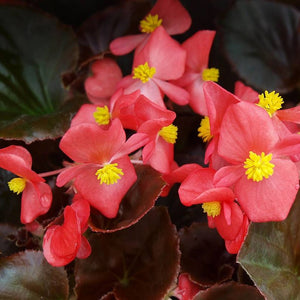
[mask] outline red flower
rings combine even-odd
[[[48,212],[52,202],[52,195],[51,188],[46,184],[44,179],[31,170],[32,160],[30,153],[24,148],[20,146],[9,146],[0,150],[0,167],[9,171],[17,175],[18,177],[13,179],[8,183],[10,190],[18,194],[22,192],[21,215],[21,222],[25,224],[33,222],[37,217]]]
[[[191,18],[186,10],[182,5],[179,0],[157,0],[156,4],[153,7],[149,13],[140,23],[140,28],[141,34],[125,36],[126,37],[120,37],[112,41],[110,45],[110,49],[113,54],[118,55],[122,55],[126,54],[130,52],[134,49],[138,47],[137,51],[141,49],[145,44],[153,31],[158,27],[162,25],[165,29],[170,35],[180,34],[188,30],[191,24]]]
[[[142,123],[138,128],[138,132],[145,134],[149,137],[149,142],[144,146],[142,154],[144,163],[152,166],[153,168],[162,173],[170,173],[172,165],[174,161],[174,147],[177,137],[177,127],[172,124],[176,116],[175,112],[160,107],[160,106],[150,102],[147,98],[140,96],[135,105],[135,109],[137,117]]]
[[[67,206],[64,211],[64,223],[61,225],[53,225],[48,228],[43,240],[43,247],[44,255],[49,264],[56,266],[63,266],[69,263],[77,257],[82,259],[88,257],[92,251],[89,243],[86,238],[82,235],[87,228],[87,222],[89,217],[90,209],[88,202],[78,194],[74,198],[74,202],[71,206]]]
[[[138,126],[136,116],[134,110],[134,105],[138,96],[140,95],[139,91],[135,91],[133,94],[124,95],[122,89],[120,89],[111,97],[109,105],[103,105],[103,106],[92,104],[83,104],[77,113],[72,120],[71,127],[82,123],[86,123],[97,124],[101,126],[108,126],[114,118],[118,118],[121,122],[124,128],[129,129],[136,130]]]
[[[178,191],[181,203],[186,206],[189,206],[197,204],[202,204],[203,209],[207,214],[209,227],[214,228],[215,226],[219,233],[224,240],[235,241],[235,240],[240,232],[243,224],[243,213],[239,206],[235,201],[235,196],[231,189],[224,187],[215,187],[213,184],[213,179],[215,172],[215,170],[208,168],[202,168],[191,173],[182,183]]]
[[[207,107],[203,91],[203,83],[207,81],[212,81],[217,82],[219,77],[219,70],[215,68],[208,68],[209,56],[210,51],[215,35],[216,31],[203,30],[196,33],[182,44],[183,49],[185,49],[187,54],[186,63],[186,68],[184,73],[182,77],[175,81],[175,83],[185,88],[189,92],[190,96],[189,104],[192,109],[197,113],[205,116],[208,114]]]
[[[57,185],[62,186],[71,180],[75,180],[73,184],[76,190],[85,197],[87,201],[104,215],[109,218],[114,218],[117,214],[121,200],[128,190],[136,180],[136,175],[135,170],[128,156],[128,154],[143,146],[149,139],[143,134],[133,134],[126,142],[126,137],[125,132],[119,120],[115,118],[108,129],[104,129],[97,125],[86,123],[71,127],[62,138],[60,144],[60,148],[76,163],[60,173],[57,179]]]
[[[92,76],[88,77],[85,81],[85,90],[87,95],[89,99],[92,103],[100,105],[104,105],[108,103],[109,99],[113,94],[119,81],[122,79],[122,73],[117,63],[113,60],[109,58],[105,58],[96,61],[91,65]]]
[[[217,152],[219,139],[219,134],[224,115],[231,104],[237,103],[241,100],[217,84],[211,81],[206,81],[208,82],[203,83],[203,89],[205,97],[207,108],[207,114],[204,119],[203,118],[197,132],[199,132],[198,136],[202,138],[205,142],[209,142],[206,150],[205,157],[205,162],[206,164],[210,163],[210,166],[216,170],[225,164],[224,159],[221,158]]]
[[[242,208],[246,213],[250,220],[257,222],[274,221],[280,221],[285,219],[294,201],[298,188],[299,179],[296,166],[289,157],[300,152],[300,135],[290,135],[283,139],[280,139],[271,119],[265,110],[251,103],[245,102],[241,102],[230,106],[224,116],[220,132],[218,152],[230,165],[222,168],[215,174],[215,183],[219,186],[229,186],[234,185],[235,193]]]
[[[158,27],[151,35],[147,43],[140,52],[135,55],[133,64],[132,75],[129,75],[123,78],[119,84],[118,87],[124,88],[124,93],[127,94],[140,90],[141,94],[145,96],[155,103],[164,108],[163,95],[165,94],[172,100],[178,104],[183,105],[187,104],[189,100],[189,94],[183,89],[167,81],[176,79],[182,76],[185,66],[186,53],[179,43],[170,37],[163,27]]]

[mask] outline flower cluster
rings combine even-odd
[[[123,55],[134,50],[132,72],[124,77],[114,58],[106,57],[91,64],[92,75],[85,80],[85,87],[90,103],[83,105],[72,120],[70,127],[61,139],[59,147],[73,162],[57,172],[56,186],[68,186],[74,197],[61,216],[48,225],[43,240],[44,255],[49,263],[55,266],[64,266],[76,258],[86,258],[91,252],[91,248],[84,234],[87,228],[91,207],[107,218],[116,218],[123,198],[138,178],[133,164],[145,164],[160,172],[166,183],[162,195],[167,195],[170,188],[175,182],[180,182],[179,195],[182,205],[189,206],[200,204],[207,215],[209,227],[216,228],[230,253],[238,252],[247,233],[249,222],[281,221],[287,217],[299,187],[300,137],[299,133],[300,107],[282,110],[283,100],[276,91],[266,91],[260,94],[238,81],[233,94],[218,85],[219,69],[208,66],[210,50],[215,36],[215,31],[207,30],[199,31],[181,44],[170,36],[176,34],[183,33],[190,27],[191,19],[188,13],[178,0],[158,0],[147,16],[140,23],[140,34],[116,38],[110,45],[110,52],[115,55]],[[27,150],[19,146],[11,146],[0,150],[0,167],[8,170],[19,176],[8,183],[11,191],[22,193],[21,223],[29,225],[38,217],[46,213],[51,206],[52,196],[51,189],[42,178],[50,174],[37,174],[31,170],[31,157]],[[207,143],[204,165],[190,164],[178,166],[174,159],[174,147],[179,129],[173,124],[177,114],[166,105],[166,98],[178,105],[188,105],[195,113],[203,117],[197,135]]]

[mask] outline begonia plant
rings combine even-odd
[[[0,0],[0,299],[157,300],[260,299],[298,299],[300,294],[299,232],[300,128],[299,55],[300,49],[300,8],[291,1],[254,1],[240,0],[200,1],[172,0],[54,1]]]

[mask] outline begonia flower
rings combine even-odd
[[[162,96],[167,95],[171,100],[180,105],[184,105],[188,103],[189,99],[189,94],[183,89],[167,81],[174,80],[182,76],[185,67],[186,51],[181,47],[179,43],[170,37],[163,27],[158,27],[151,35],[147,43],[140,52],[135,55],[132,70],[132,74],[123,78],[117,88],[124,88],[124,94],[129,94],[140,89],[140,93],[148,98],[153,102],[163,107],[165,107]]]
[[[132,152],[143,146],[149,140],[145,134],[133,134],[126,142],[126,134],[119,119],[114,119],[108,129],[104,129],[95,124],[83,123],[76,126],[72,126],[61,139],[60,146],[61,150],[77,163],[71,165],[61,172],[57,178],[57,186],[61,187],[72,180],[75,190],[85,197],[87,201],[107,218],[113,218],[117,215],[120,203],[122,199],[137,178],[134,168],[128,156]]]
[[[174,147],[177,137],[177,126],[172,124],[176,116],[175,112],[165,109],[154,103],[151,103],[146,97],[140,97],[135,106],[136,113],[139,118],[146,120],[138,127],[138,133],[146,134],[149,138],[148,142],[144,147],[142,153],[143,163],[148,164],[156,170],[162,173],[170,173],[172,165],[174,161]],[[149,108],[147,110],[143,109],[147,107]]]
[[[80,195],[76,194],[74,198],[72,206],[67,206],[64,211],[64,221],[62,225],[51,225],[47,230],[44,236],[43,243],[43,247],[44,255],[49,264],[57,267],[66,265],[72,261],[77,257],[83,259],[89,256],[91,252],[91,248],[87,239],[82,235],[87,228],[87,224],[90,212],[90,208],[88,202]]]
[[[192,300],[194,297],[201,289],[200,285],[192,281],[188,273],[181,273],[178,278],[178,285],[175,291],[174,296],[180,299],[181,300]]]
[[[166,183],[160,195],[160,196],[164,197],[168,195],[170,190],[175,183],[179,183],[183,182],[186,178],[188,176],[193,172],[197,170],[202,168],[203,167],[195,163],[187,164],[185,164],[179,167],[175,162],[171,168],[171,172],[167,173],[168,174],[163,174],[162,178]]]
[[[178,85],[183,87],[189,92],[190,96],[189,104],[192,109],[197,113],[201,115],[206,116],[208,112],[203,90],[203,82],[210,81],[217,82],[219,78],[219,70],[216,68],[208,68],[209,56],[210,51],[216,32],[208,30],[202,30],[204,31],[199,31],[185,41],[182,45],[183,49],[185,49],[187,54],[186,63],[186,68],[184,73],[182,77],[175,81]]]
[[[284,136],[290,132],[295,133],[299,132],[300,128],[300,106],[296,106],[291,108],[286,109],[282,109],[284,102],[283,98],[279,94],[274,91],[270,92],[266,91],[260,94],[249,87],[238,81],[235,85],[235,95],[244,101],[254,103],[263,108],[267,111],[269,115],[272,119],[279,132],[279,135]]]
[[[230,186],[234,185],[234,190],[239,203],[251,221],[257,222],[276,221],[280,221],[286,218],[293,203],[299,187],[299,180],[296,166],[289,157],[300,152],[300,135],[291,135],[286,138],[280,138],[276,129],[271,119],[264,109],[251,103],[245,102],[231,105],[225,113],[220,131],[218,150],[219,155],[225,159],[230,165],[221,168],[217,172],[214,179],[217,186]]]
[[[216,187],[213,183],[213,179],[216,171],[210,168],[202,168],[191,173],[182,183],[178,191],[181,203],[186,206],[189,206],[197,204],[202,204],[203,211],[207,214],[208,222],[209,227],[213,228],[215,227],[224,240],[234,241],[237,237],[243,224],[243,212],[239,206],[235,201],[235,196],[232,190],[226,187]]]
[[[121,70],[118,65],[113,59],[109,58],[103,58],[92,63],[91,68],[92,75],[86,79],[84,84],[86,93],[90,101],[95,104],[99,105],[103,105],[108,104],[110,98],[115,91],[117,85],[122,78],[122,74]]]
[[[227,163],[220,157],[217,151],[218,147],[219,135],[220,130],[224,115],[230,105],[236,103],[240,102],[240,99],[214,82],[208,81],[203,84],[203,90],[205,98],[207,105],[207,114],[201,121],[200,126],[198,129],[198,136],[202,138],[204,142],[209,142],[205,154],[205,162],[206,164],[210,163],[211,168],[217,169]]]
[[[5,148],[0,149],[0,167],[17,175],[18,177],[13,179],[8,182],[9,189],[18,194],[22,193],[21,206],[21,222],[25,224],[33,222],[36,218],[48,212],[52,202],[52,191],[48,184],[45,183],[45,180],[32,170],[32,158],[29,152],[24,148],[20,146],[16,146],[12,145]]]
[[[129,129],[136,130],[138,126],[137,119],[134,110],[134,104],[140,93],[139,90],[127,95],[124,95],[122,89],[118,89],[114,94],[107,105],[83,104],[77,113],[73,118],[71,122],[71,127],[82,123],[86,123],[97,124],[100,126],[108,126],[114,118],[118,118],[121,122],[124,128]]]
[[[191,18],[188,12],[182,5],[179,0],[158,0],[153,7],[143,20],[140,21],[140,28],[141,34],[134,35],[130,35],[122,37],[117,38],[111,42],[110,47],[111,52],[116,55],[123,55],[128,53],[138,47],[137,51],[143,47],[147,41],[153,31],[159,26],[163,26],[166,31],[171,35],[180,34],[188,30],[191,24]]]

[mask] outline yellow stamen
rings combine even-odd
[[[108,185],[116,183],[121,177],[120,175],[124,175],[123,170],[117,167],[119,165],[116,163],[112,164],[107,164],[102,167],[103,168],[98,169],[96,173],[94,174],[96,175],[98,180],[100,180],[100,184],[104,183]]]
[[[271,163],[270,162],[272,158],[272,153],[266,155],[263,151],[260,156],[250,150],[249,154],[249,158],[246,159],[244,163],[244,168],[247,169],[245,173],[247,175],[247,179],[251,179],[256,182],[262,181],[263,179],[273,175],[274,170],[273,169],[275,165]]]
[[[106,105],[103,107],[97,107],[95,113],[94,111],[93,116],[95,120],[98,125],[105,125],[109,124],[110,120],[110,113],[107,106]]]
[[[211,81],[218,82],[219,76],[219,69],[215,68],[207,68],[202,71],[202,79],[205,81]]]
[[[211,134],[210,127],[210,123],[209,118],[210,117],[206,116],[201,120],[200,125],[200,127],[198,129],[198,137],[202,138],[204,142],[208,142],[214,137]]]
[[[178,127],[172,124],[171,125],[163,127],[162,128],[159,132],[159,135],[167,142],[173,144],[175,144],[177,137]]]
[[[150,78],[152,78],[156,71],[155,67],[149,67],[148,63],[146,61],[144,65],[142,65],[142,64],[133,69],[133,79],[139,79],[144,83],[148,82]]]
[[[13,179],[8,182],[9,189],[13,192],[19,194],[25,189],[26,183],[26,179],[18,177]]]
[[[279,94],[280,93],[275,93],[275,91],[273,91],[270,93],[267,91],[265,91],[265,92],[259,95],[259,102],[257,105],[265,109],[268,113],[271,118],[273,114],[282,107],[282,105],[284,102],[282,98]]]
[[[144,19],[140,21],[140,31],[144,33],[151,33],[158,27],[162,24],[162,19],[159,19],[158,15],[157,14],[155,15],[148,14]]]
[[[211,201],[213,202],[207,202],[202,204],[203,211],[206,213],[207,213],[208,216],[215,217],[219,215],[220,215],[221,210],[221,206],[220,202],[216,201]]]

